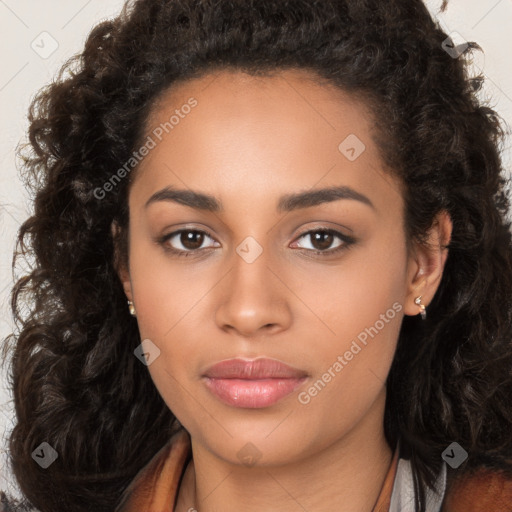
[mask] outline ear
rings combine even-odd
[[[429,230],[426,243],[415,242],[409,258],[407,279],[408,287],[404,311],[408,315],[416,315],[420,313],[420,307],[414,302],[417,297],[421,296],[421,303],[426,307],[430,304],[440,284],[448,254],[448,245],[451,239],[453,225],[449,213],[443,210],[436,217],[432,226]]]
[[[127,258],[123,257],[119,234],[120,234],[120,226],[114,221],[111,225],[111,231],[114,244],[114,263],[115,269],[122,284],[127,300],[133,301],[132,287]]]

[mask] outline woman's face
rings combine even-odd
[[[372,120],[363,105],[339,90],[313,83],[305,72],[290,71],[259,79],[237,72],[214,73],[176,86],[161,98],[147,124],[146,149],[130,191],[129,273],[123,278],[128,297],[134,301],[142,340],[151,339],[149,372],[162,397],[196,443],[222,459],[235,463],[259,459],[261,463],[275,464],[302,459],[348,437],[375,435],[382,430],[386,378],[392,361],[403,314],[417,314],[413,286],[419,272],[417,259],[407,251],[403,225],[403,200],[398,182],[386,173],[371,135]],[[235,358],[246,360],[269,357],[292,367],[297,373],[245,374],[246,380],[233,378],[237,374],[216,375],[208,371],[213,364]],[[326,189],[338,191],[314,193]]]

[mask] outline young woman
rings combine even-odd
[[[95,26],[80,57],[34,101],[30,115],[30,152],[26,153],[26,169],[36,190],[34,215],[21,226],[19,254],[32,258],[34,269],[15,286],[13,304],[21,328],[12,341],[12,381],[18,421],[9,441],[13,472],[28,501],[42,512],[117,511],[178,512],[247,511],[512,511],[511,241],[499,146],[502,134],[496,113],[476,100],[477,79],[468,77],[464,54],[458,55],[420,0],[319,1],[136,0],[117,19]]]

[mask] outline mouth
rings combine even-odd
[[[253,360],[233,359],[223,361],[210,367],[203,376],[205,384],[211,393],[227,405],[243,408],[262,408],[271,406],[294,391],[307,380],[308,374],[274,359],[261,358]]]

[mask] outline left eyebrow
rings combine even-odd
[[[334,186],[322,189],[310,190],[303,192],[292,194],[282,196],[279,200],[277,208],[278,212],[288,211],[316,206],[321,204],[343,199],[349,199],[359,201],[375,209],[374,205],[369,198],[349,187],[345,186]]]
[[[367,205],[374,209],[376,209],[369,198],[349,187],[345,186],[334,186],[328,188],[312,190],[291,194],[284,195],[279,198],[277,205],[277,212],[287,212],[299,209],[313,207],[321,204],[343,199],[355,200]],[[219,212],[223,211],[223,205],[217,198],[211,195],[191,190],[181,190],[168,186],[153,194],[144,205],[146,209],[150,204],[161,201],[171,201],[196,209],[212,212]]]

